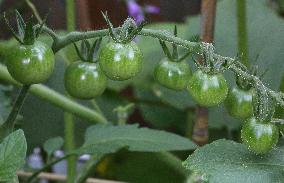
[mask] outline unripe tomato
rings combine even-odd
[[[12,48],[7,56],[7,60],[6,62],[7,68],[11,76],[17,81],[25,85],[41,83],[48,79],[52,73],[54,69],[55,61],[54,54],[51,48],[43,43],[38,41],[37,41],[32,45],[18,45]]]
[[[129,79],[133,77],[141,71],[142,65],[142,54],[135,42],[125,43],[127,44],[111,42],[104,45],[101,49],[99,57],[99,63],[103,71],[107,76],[108,77],[113,80],[118,80],[120,81]]]
[[[182,90],[186,88],[189,79],[191,74],[191,71],[188,64],[187,63],[183,61],[179,62],[169,61],[168,58],[163,58],[158,64],[155,69],[154,74],[156,80],[162,85],[170,89],[177,90]]]
[[[107,83],[107,78],[104,74],[100,68],[99,64],[94,63],[84,62],[79,61],[73,63],[68,66],[65,72],[64,79],[65,83],[65,87],[68,93],[72,96],[76,98],[83,99],[91,99],[103,93],[106,87]]]
[[[208,107],[217,105],[224,101],[227,96],[228,91],[228,87],[225,79],[222,74],[208,74],[200,70],[197,70],[189,80],[187,88],[188,91],[196,102],[200,105],[203,106]]]
[[[238,86],[236,86],[230,90],[227,97],[225,101],[225,105],[230,115],[237,118],[244,119],[251,117],[252,117],[253,113],[253,104],[252,102],[254,91],[253,89],[249,89],[247,90],[243,89]]]
[[[263,123],[254,118],[249,118],[244,124],[241,131],[241,136],[243,143],[247,145],[249,149],[256,153],[257,154],[263,154],[268,152],[269,151],[277,144],[279,136],[279,131],[277,126],[271,123]]]

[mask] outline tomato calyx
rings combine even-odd
[[[98,62],[98,58],[97,57],[98,53],[102,40],[102,38],[100,38],[91,43],[87,40],[82,40],[80,47],[80,50],[78,47],[76,43],[73,43],[78,56],[81,60],[81,61],[85,62],[89,62],[94,63]]]
[[[169,49],[164,41],[159,40],[161,46],[164,53],[168,59],[169,61],[176,62],[180,62],[184,60],[189,56],[190,56],[192,52],[189,52],[189,51],[182,56],[180,58],[178,54],[178,49],[176,44],[174,43],[172,43],[172,53],[170,53]],[[174,31],[174,36],[177,37],[177,27],[175,24]]]
[[[113,25],[109,19],[107,13],[106,11],[106,13],[102,13],[103,17],[105,20],[108,26],[110,36],[113,40],[113,41],[117,43],[121,43],[125,44],[130,43],[143,28],[146,24],[146,23],[144,20],[141,24],[137,25],[136,25],[135,21],[131,18],[127,18],[124,22],[122,26],[118,29],[114,29]]]
[[[193,58],[193,60],[198,69],[203,71],[205,73],[211,75],[215,75],[223,72],[228,69],[229,65],[228,61],[225,59],[220,59],[217,57],[216,56],[213,44],[209,43],[200,43],[200,46],[199,55],[203,55],[201,56],[203,57]]]
[[[33,16],[31,16],[27,22],[24,22],[24,21],[20,13],[16,10],[15,11],[16,19],[18,31],[16,34],[16,32],[10,24],[7,18],[6,17],[5,12],[4,15],[5,22],[9,29],[12,33],[13,36],[20,44],[25,45],[33,45],[36,40],[39,36],[46,21],[47,17],[46,15],[44,19],[39,25],[35,25],[33,22]]]

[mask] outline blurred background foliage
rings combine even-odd
[[[103,112],[110,121],[117,121],[116,114],[112,111],[119,105],[123,105],[131,102],[136,103],[135,110],[129,119],[128,123],[139,123],[143,126],[170,131],[191,138],[191,132],[195,111],[195,103],[186,91],[180,92],[171,91],[157,84],[153,77],[153,66],[161,60],[164,56],[157,40],[144,37],[138,37],[138,43],[144,55],[143,66],[143,71],[132,80],[121,82],[109,82],[108,88],[104,94],[96,99]],[[283,68],[284,19],[281,15],[283,10],[283,1],[253,0],[247,0],[249,63],[258,65],[261,71],[269,69],[264,78],[265,83],[273,89],[277,90],[284,87]],[[184,182],[184,178],[168,167],[164,166],[155,153],[134,153],[123,150],[102,160],[96,171],[97,176],[132,182],[153,182],[157,183]],[[51,137],[62,136],[64,131],[63,118],[63,111],[34,96],[29,95],[21,114],[23,118],[19,120],[19,124],[25,132],[28,144],[29,153],[36,147],[41,147],[44,142]],[[194,36],[200,33],[199,0],[184,1],[167,0],[166,1],[141,1],[141,3],[151,3],[161,7],[161,14],[148,17],[147,28],[167,30],[172,32],[175,24],[177,25],[179,37],[190,40]],[[217,5],[214,43],[218,53],[227,56],[234,57],[238,55],[237,44],[236,1],[228,0],[219,0]],[[89,1],[89,23],[79,18],[85,16],[79,0],[77,4],[78,17],[78,27],[85,29],[106,27],[99,12],[108,10],[111,19],[116,25],[120,25],[127,14],[124,3],[114,0],[99,0]],[[232,139],[238,141],[241,121],[230,117],[222,105],[209,109],[209,126],[210,142],[220,138]],[[59,92],[64,93],[63,75],[66,65],[66,59],[74,61],[78,60],[73,46],[69,46],[56,55],[56,69],[52,76],[45,84]],[[33,1],[42,16],[52,7],[47,24],[51,27],[59,30],[64,29],[64,1]],[[14,94],[11,86],[1,83],[0,88],[0,124],[5,118]],[[1,0],[1,12],[5,11],[10,12],[15,7],[28,16],[30,11],[22,0]],[[0,35],[4,40],[0,41],[0,62],[5,62],[5,54],[9,45],[15,44],[15,40],[9,40],[9,33],[4,27],[2,17]],[[85,129],[91,124],[84,120],[76,118],[76,146],[82,145]],[[225,73],[231,87],[235,85],[234,75]],[[43,34],[40,39],[51,45],[51,39]],[[185,159],[190,152],[180,152],[176,154]],[[118,3],[117,9],[113,10],[107,3]],[[192,69],[196,69],[192,60],[188,59]],[[77,101],[91,107],[91,102]],[[282,111],[277,109],[277,115],[282,117]],[[180,48],[180,52],[185,51]]]

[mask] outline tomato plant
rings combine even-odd
[[[190,26],[185,22],[175,26],[168,23],[149,25],[145,29],[143,20],[147,12],[157,12],[150,5],[139,6],[138,1],[126,0],[129,12],[138,19],[127,18],[120,27],[114,27],[107,14],[103,13],[108,29],[89,31],[75,31],[74,0],[67,0],[67,32],[58,33],[48,28],[45,18],[41,18],[31,1],[27,1],[39,23],[35,25],[31,18],[26,23],[20,13],[16,12],[17,33],[4,15],[4,19],[18,43],[13,40],[0,41],[0,56],[8,67],[0,64],[0,182],[33,182],[38,176],[57,175],[53,170],[56,163],[67,163],[67,172],[62,181],[84,183],[88,176],[97,176],[129,182],[186,182],[259,183],[282,182],[284,178],[283,171],[283,146],[279,139],[279,131],[283,132],[283,121],[281,112],[274,114],[274,107],[284,107],[284,93],[272,90],[277,86],[280,69],[281,56],[278,52],[281,47],[283,26],[275,26],[280,22],[278,17],[272,18],[271,10],[259,5],[260,1],[248,1],[250,14],[261,18],[254,20],[263,26],[268,25],[274,30],[274,34],[267,35],[262,27],[257,27],[258,34],[249,33],[252,41],[246,49],[244,30],[238,29],[239,41],[239,56],[233,58],[217,54],[215,46],[226,56],[237,51],[227,46],[235,44],[234,36],[224,38],[224,30],[228,33],[233,32],[230,26],[217,27],[215,44],[202,41],[211,41],[214,33],[207,30],[208,24],[214,22],[206,17],[207,7],[201,11],[203,15],[202,34],[197,33],[199,18],[190,19]],[[261,54],[261,69],[265,69],[269,57],[274,71],[266,78],[255,74],[251,69],[254,54]],[[217,4],[219,12],[225,11],[228,18],[216,19],[219,26],[224,21],[232,22],[232,4],[225,0]],[[38,96],[40,100],[28,97],[28,104],[19,117],[22,106],[29,93]],[[230,73],[237,77],[237,85],[229,90],[231,82]],[[82,157],[87,158],[81,170],[76,171],[76,166]],[[29,160],[39,159],[41,167],[33,167]],[[21,88],[13,105],[14,95],[13,86]],[[55,60],[57,68],[50,82],[42,84],[53,73]],[[190,154],[186,161],[181,161],[185,152]],[[244,1],[237,1],[237,9],[243,6]],[[174,155],[166,151],[180,151],[185,151]],[[260,37],[265,37],[265,50]],[[238,12],[237,16],[244,16],[245,12]],[[64,135],[64,139],[60,137],[49,138],[58,135]],[[63,110],[53,110],[54,105]],[[262,14],[254,13],[258,8]],[[174,33],[168,32],[174,26]],[[237,26],[245,26],[240,21]],[[220,104],[224,101],[226,109]],[[267,79],[273,75],[270,83]],[[86,122],[99,124],[82,124]],[[41,100],[47,101],[40,105]],[[138,121],[133,125],[133,119]],[[139,123],[146,127],[141,128]],[[251,50],[248,55],[247,48]],[[140,76],[134,79],[140,72]],[[37,146],[41,148],[33,150]]]

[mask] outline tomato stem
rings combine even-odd
[[[72,152],[75,148],[75,130],[73,114],[66,111],[64,113],[64,126],[65,124],[64,131],[64,136],[65,144],[64,149],[66,153]],[[76,28],[76,17],[75,0],[66,0],[66,13],[67,31],[74,31]],[[73,183],[75,179],[76,171],[77,156],[75,155],[67,158],[67,182],[69,183]],[[66,96],[70,98],[72,97]]]
[[[68,154],[51,162],[45,165],[45,166],[40,169],[39,169],[33,173],[33,175],[28,178],[25,182],[26,183],[34,182],[32,181],[37,178],[38,175],[42,172],[47,170],[52,166],[63,160],[64,160],[74,154]]]
[[[2,125],[0,129],[1,133],[1,139],[5,138],[5,137],[13,131],[15,123],[15,121],[20,111],[23,104],[28,93],[28,91],[30,87],[30,85],[23,85],[21,90],[17,98],[9,115],[7,119],[3,125]]]
[[[242,63],[248,67],[249,66],[248,53],[248,46],[247,41],[248,43],[247,34],[246,15],[246,0],[237,0],[237,13],[238,31],[238,51],[240,55],[241,53],[241,59]]]

